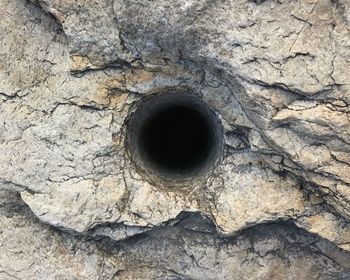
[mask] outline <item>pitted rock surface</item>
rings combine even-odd
[[[349,277],[350,249],[350,29],[350,4],[347,0],[289,1],[202,1],[77,0],[11,0],[0,3],[1,26],[0,31],[0,193],[2,228],[0,228],[0,278],[9,279],[242,279],[345,279]],[[151,95],[169,91],[184,92],[197,96],[211,107],[223,125],[225,142],[224,155],[202,179],[168,186],[147,178],[135,165],[128,151],[126,137],[128,121],[140,102]],[[49,240],[42,249],[38,249],[43,239]],[[15,249],[16,240],[26,240]],[[17,249],[21,256],[15,261]]]

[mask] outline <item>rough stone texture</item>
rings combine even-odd
[[[289,223],[280,223],[253,227],[231,238],[219,238],[216,234],[214,225],[197,215],[184,215],[177,224],[157,228],[140,236],[133,237],[124,242],[114,242],[109,239],[93,239],[64,233],[40,222],[20,200],[16,194],[3,190],[0,204],[1,222],[4,226],[1,231],[0,270],[1,279],[115,279],[314,279],[347,279],[350,275],[349,253],[342,251],[328,241],[306,232]]]
[[[71,0],[0,1],[0,157],[0,200],[1,204],[0,251],[0,279],[123,279],[348,279],[350,275],[350,213],[350,26],[350,4],[347,0],[273,1],[211,1]],[[225,157],[203,180],[177,188],[149,182],[136,169],[125,149],[125,133],[128,118],[143,97],[164,92],[168,89],[189,92],[200,97],[215,110],[225,127]]]

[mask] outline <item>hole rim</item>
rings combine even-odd
[[[160,184],[171,187],[192,183],[195,181],[201,181],[210,175],[211,172],[218,164],[222,160],[224,152],[224,129],[221,121],[217,113],[205,102],[197,95],[188,91],[184,92],[176,90],[168,91],[153,93],[142,98],[137,102],[127,121],[126,134],[126,148],[128,156],[138,172],[142,175],[149,181],[154,184]],[[154,168],[143,154],[142,149],[139,144],[138,136],[147,120],[164,109],[164,104],[170,108],[181,105],[183,104],[190,109],[196,108],[194,111],[200,115],[206,122],[211,131],[210,140],[214,142],[207,156],[200,166],[192,169],[192,172],[187,172],[183,174],[172,172],[166,172],[166,170],[159,168]],[[144,115],[148,117],[143,119]]]

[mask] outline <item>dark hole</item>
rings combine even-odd
[[[212,166],[216,161],[222,151],[223,145],[223,137],[222,126],[216,115],[200,98],[188,94],[178,93],[169,93],[165,94],[156,94],[144,99],[133,114],[128,125],[128,138],[129,150],[136,164],[144,170],[148,171],[165,179],[178,180],[186,180],[195,176]]]
[[[140,144],[143,148],[146,155],[152,162],[162,168],[172,172],[187,172],[199,166],[208,156],[213,136],[207,120],[204,116],[194,108],[183,106],[171,106],[157,113],[146,121],[140,135]]]

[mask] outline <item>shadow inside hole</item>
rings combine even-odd
[[[214,136],[209,126],[208,120],[199,113],[196,109],[189,106],[177,105],[175,106],[169,106],[148,119],[146,121],[140,134],[140,145],[148,159],[157,165],[172,172],[187,172],[202,163],[207,157],[213,141]]]
[[[144,170],[151,174],[166,180],[178,181],[187,180],[196,176],[208,170],[217,160],[221,155],[223,147],[223,133],[221,124],[215,113],[198,97],[192,95],[181,93],[167,93],[165,94],[156,94],[143,100],[133,114],[128,125],[129,150],[135,163]]]

